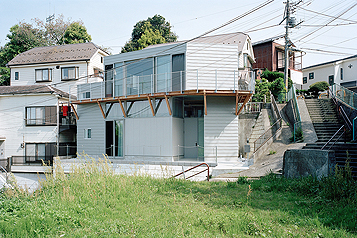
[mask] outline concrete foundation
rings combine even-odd
[[[335,152],[331,151],[308,149],[301,150],[288,150],[284,153],[283,164],[283,173],[285,177],[290,178],[294,178],[303,177],[311,175],[319,178],[328,175],[334,171],[335,164]]]

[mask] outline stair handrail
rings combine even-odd
[[[338,130],[339,131],[336,131],[332,137],[325,143],[321,149],[321,150],[325,150],[324,149],[330,142],[340,131],[342,129],[346,126],[342,125]],[[345,132],[345,130],[334,142],[328,149],[329,150],[331,149],[334,144],[335,146],[335,144],[342,136]]]
[[[346,125],[347,125],[349,130],[353,129],[352,128],[352,124],[346,113],[342,107],[338,105],[337,100],[338,98],[336,97],[331,89],[331,87],[329,87],[328,90],[331,96],[332,100],[337,107],[337,110],[343,119]],[[334,86],[337,84],[333,85]]]
[[[278,120],[271,126],[260,136],[253,142],[254,146],[254,150],[253,154],[254,153],[267,142],[270,138],[274,137],[279,130],[281,130],[282,127],[281,126],[282,118],[281,118]],[[263,137],[277,124],[279,123],[280,124],[279,127],[275,133],[264,141],[263,143],[256,148],[256,142]]]
[[[8,184],[8,174],[9,174],[6,169],[2,166],[0,164],[0,171],[1,175],[3,172],[5,175],[5,183]]]
[[[190,168],[171,177],[172,178],[174,178],[183,174],[184,174],[189,171],[201,166],[207,166],[207,168],[190,176],[184,179],[188,179],[204,172],[207,171],[207,181],[209,181],[209,165],[206,163],[202,163],[200,164],[199,164]]]

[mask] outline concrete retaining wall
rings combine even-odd
[[[330,151],[311,149],[304,149],[302,150],[289,150],[285,151],[284,155],[283,164],[283,173],[285,177],[290,178],[304,177],[310,175],[315,176],[319,178],[327,175],[333,172],[336,163],[335,160],[335,151]]]

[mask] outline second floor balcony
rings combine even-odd
[[[134,75],[122,78],[118,78],[114,75],[113,79],[106,79],[105,81],[88,84],[84,84],[78,85],[78,100],[87,100],[131,96],[135,95],[150,94],[175,92],[182,93],[190,91],[194,92],[195,91],[208,90],[217,92],[222,91],[230,91],[234,92],[239,91],[245,91],[254,92],[255,82],[254,72],[249,70],[197,70],[193,71],[181,71],[162,74],[155,74],[138,76]]]

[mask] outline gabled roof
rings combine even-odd
[[[69,94],[65,92],[48,85],[27,85],[23,86],[0,86],[0,95],[7,95],[26,94],[40,94],[49,93],[53,94],[58,95],[65,98],[69,98]],[[75,97],[71,96],[71,98],[76,99]]]
[[[24,65],[36,64],[51,63],[63,62],[78,61],[83,61],[90,60],[97,51],[100,48],[91,42],[89,43],[72,44],[52,46],[42,47],[37,47],[22,53],[18,55],[10,61],[7,65],[11,67],[11,66]]]
[[[214,44],[225,44],[229,45],[230,44],[235,45],[233,44],[238,45],[238,50],[241,51],[246,40],[248,38],[250,39],[248,35],[244,33],[240,32],[237,32],[233,33],[223,34],[217,35],[200,37],[198,38],[193,40],[181,41],[174,42],[161,44],[151,45],[145,48],[146,49],[158,47],[166,45],[183,44],[192,42],[193,43]]]
[[[330,61],[314,65],[308,66],[309,67],[305,67],[301,70],[305,70],[307,69],[316,67],[330,64],[335,63],[339,61],[347,60],[350,59],[357,58],[357,55],[352,55],[354,56],[351,56],[344,58],[332,61]]]
[[[280,35],[273,37],[259,41],[252,43],[253,46],[269,42],[273,42],[274,41],[285,37],[285,35]]]

